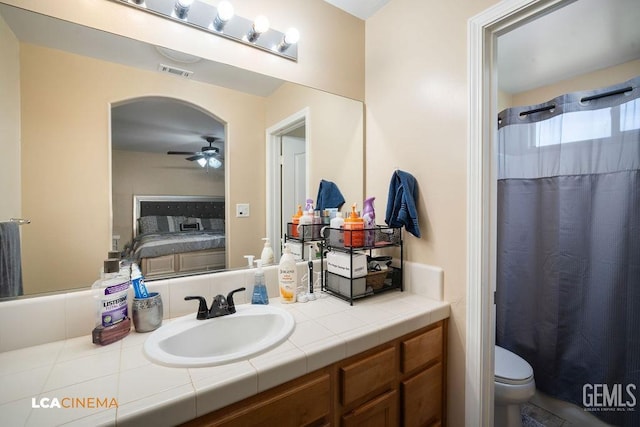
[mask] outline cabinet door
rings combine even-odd
[[[403,424],[406,427],[432,425],[437,425],[441,422],[442,416],[442,396],[443,392],[442,387],[442,362],[437,364],[401,382],[402,402]]]
[[[397,392],[392,390],[364,404],[342,417],[342,427],[393,427],[398,425],[397,400]]]

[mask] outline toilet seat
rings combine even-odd
[[[520,385],[525,384],[531,381],[533,377],[533,368],[524,359],[508,350],[498,346],[495,346],[495,382],[512,385]]]

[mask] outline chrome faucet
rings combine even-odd
[[[233,295],[237,292],[246,290],[246,288],[242,287],[229,292],[226,297],[222,295],[218,295],[213,299],[211,307],[208,309],[205,298],[201,296],[186,296],[183,300],[199,300],[199,306],[197,314],[197,320],[203,320],[228,315],[236,312],[235,305],[233,298]]]

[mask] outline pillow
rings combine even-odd
[[[225,223],[224,219],[216,218],[201,218],[200,220],[202,225],[202,229],[212,231],[224,233],[225,231]]]
[[[180,224],[186,221],[186,216],[145,216],[140,218],[139,217],[140,232],[141,234],[163,232],[171,232],[180,231]]]
[[[142,234],[150,233],[154,233],[158,231],[158,225],[156,216],[146,216],[138,218],[139,226],[139,233]]]
[[[186,222],[180,224],[180,231],[197,231],[201,230],[201,224],[198,222]]]
[[[184,227],[185,230],[202,230],[202,223],[199,218],[187,218],[186,221],[181,224],[180,225],[180,230],[184,231],[182,226],[185,225],[189,227]],[[193,224],[197,224],[197,228],[193,227]]]

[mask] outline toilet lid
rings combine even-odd
[[[495,346],[495,380],[499,382],[510,384],[517,384],[529,381],[533,375],[533,369],[526,361],[517,355],[499,346]]]

